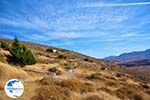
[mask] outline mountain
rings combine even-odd
[[[104,58],[105,60],[112,61],[118,61],[122,62],[133,61],[137,61],[146,59],[150,59],[150,49],[148,49],[144,51],[139,51],[127,53],[124,53],[118,56],[112,56]]]
[[[11,55],[9,51],[4,49],[0,48],[0,100],[12,100],[5,94],[4,87],[6,82],[10,79],[17,79],[21,80],[25,88],[24,92],[20,98],[19,96],[19,100],[130,100],[150,100],[150,87],[149,78],[145,81],[136,76],[137,73],[133,73],[129,70],[114,63],[112,63],[102,60],[91,57],[78,53],[71,51],[50,46],[41,45],[27,42],[20,42],[33,52],[32,53],[36,59],[37,64],[23,66],[23,68],[18,65],[16,65],[6,58]],[[11,44],[14,41],[6,39],[0,39],[0,41],[4,41]],[[55,70],[55,75],[54,73]]]

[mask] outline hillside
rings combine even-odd
[[[129,61],[133,61],[137,60],[137,61],[145,59],[150,59],[150,49],[148,49],[144,51],[139,51],[127,53],[124,53],[118,56],[112,56],[104,58],[105,60],[112,61],[117,61],[124,62]]]
[[[107,62],[103,60],[97,59],[87,56],[71,51],[66,50],[53,47],[24,42],[21,43],[31,49],[33,54],[36,59],[37,63],[33,65],[27,65],[22,68],[18,65],[15,65],[7,61],[7,56],[10,55],[9,51],[0,48],[0,100],[12,100],[8,97],[7,97],[4,91],[4,86],[7,81],[12,78],[16,78],[21,80],[24,84],[25,90],[22,96],[15,100],[129,100],[127,99],[136,100],[150,100],[150,83],[143,81],[129,72],[128,69],[122,67],[116,64]],[[0,41],[5,41],[11,43],[11,40],[4,39],[0,39]],[[56,75],[53,75],[51,70],[56,69]],[[49,47],[52,51],[50,52],[46,51]],[[71,73],[71,69],[73,72]]]

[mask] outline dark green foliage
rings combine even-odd
[[[53,50],[52,48],[48,48],[47,50],[46,48],[46,52],[51,52],[52,54]]]
[[[58,58],[61,59],[66,59],[68,57],[64,55],[59,55]]]
[[[47,70],[50,72],[56,72],[58,70],[56,69],[58,68],[54,67]]]
[[[84,61],[89,61],[89,59],[87,58],[85,58]]]
[[[8,43],[6,42],[0,42],[0,47],[5,50],[9,50],[9,46],[10,47]]]
[[[11,54],[11,59],[16,63],[22,66],[22,67],[26,65],[29,65],[37,63],[36,62],[34,56],[33,57],[32,52],[23,45],[22,46],[17,38],[16,39],[15,37],[14,42],[12,45],[9,50]]]

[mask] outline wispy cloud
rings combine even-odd
[[[150,2],[137,2],[133,3],[117,3],[119,4],[115,3],[117,4],[113,3],[110,4],[106,3],[93,3],[85,4],[81,6],[81,4],[79,4],[79,7],[117,7],[130,6],[137,6],[146,5],[150,5]]]
[[[124,51],[130,49],[134,45],[134,49],[142,47],[144,43],[147,44],[150,40],[150,36],[149,32],[150,30],[149,26],[150,22],[150,13],[148,12],[150,9],[150,2],[135,2],[131,3],[131,1],[127,0],[128,3],[118,3],[117,4],[118,0],[114,0],[108,3],[107,0],[97,1],[99,0],[88,0],[83,2],[83,0],[69,0],[63,3],[62,0],[57,0],[53,1],[49,0],[45,0],[41,1],[37,0],[24,0],[20,2],[19,0],[15,1],[5,0],[0,0],[0,15],[0,37],[4,37],[11,38],[16,35],[21,39],[28,41],[40,43],[51,44],[55,46],[61,46],[61,47],[73,50],[79,50],[77,51],[95,56],[101,56],[119,53],[123,51],[121,48],[124,48]],[[111,51],[112,48],[117,48],[118,50]],[[97,54],[100,50],[102,54]],[[148,44],[144,46],[146,47],[150,46]],[[140,44],[141,40],[144,42]],[[136,42],[139,42],[138,46]],[[126,50],[124,47],[128,48]]]

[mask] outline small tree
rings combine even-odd
[[[17,38],[16,39],[15,37],[14,42],[12,45],[9,50],[11,55],[12,60],[16,63],[17,63],[23,67],[23,66],[28,65],[35,64],[36,62],[36,61],[33,55],[32,56],[32,52],[23,45],[22,46]]]

